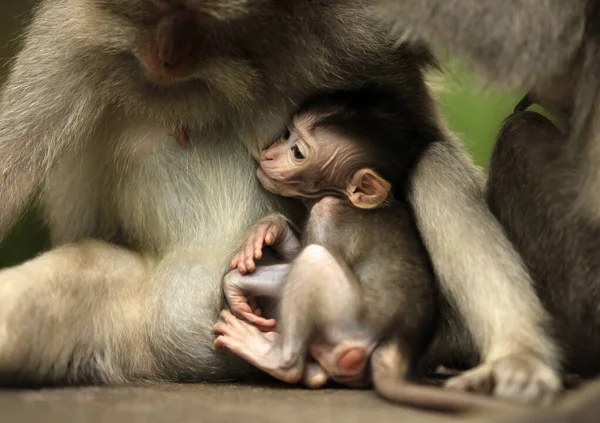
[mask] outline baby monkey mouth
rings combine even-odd
[[[280,195],[284,195],[281,190],[276,181],[269,177],[269,176],[259,164],[256,174],[262,186],[268,191],[274,194]]]

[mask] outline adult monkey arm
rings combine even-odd
[[[94,123],[102,113],[102,107],[89,84],[89,78],[84,69],[74,69],[70,66],[74,51],[51,49],[48,45],[27,43],[22,53],[17,57],[0,99],[0,199],[0,241],[4,238],[8,230],[20,216],[26,206],[42,185],[49,170],[67,149],[83,144],[95,129]],[[56,32],[56,22],[50,22],[42,18],[30,30],[30,36],[47,43],[60,42],[61,34]],[[69,89],[65,90],[64,79],[69,78]],[[47,33],[42,38],[38,33]]]
[[[529,88],[535,84],[544,83],[565,70],[578,52],[584,37],[589,0],[575,0],[567,2],[560,0],[510,0],[499,3],[492,0],[428,0],[416,2],[403,0],[376,0],[377,7],[384,17],[394,23],[399,34],[416,37],[446,50],[451,54],[464,60],[480,74],[491,80],[513,88]]]
[[[509,242],[500,225],[493,217],[482,199],[483,180],[463,152],[449,140],[433,144],[421,159],[413,177],[410,194],[418,225],[440,282],[440,288],[464,320],[482,360],[479,366],[447,381],[449,386],[492,393],[496,395],[529,401],[548,401],[561,388],[558,376],[559,354],[553,342],[545,331],[548,317],[533,289],[533,283],[519,256]],[[441,232],[435,225],[436,220],[447,222]],[[461,240],[460,251],[453,248],[457,239]]]

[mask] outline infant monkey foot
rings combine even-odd
[[[272,332],[263,332],[254,326],[242,320],[238,319],[228,311],[224,310],[220,313],[223,321],[217,322],[214,327],[215,331],[222,334],[216,338],[214,345],[216,349],[226,348],[259,369],[282,381],[289,383],[297,383],[303,378],[303,368],[301,360],[293,358],[291,362],[284,359],[282,351],[278,344],[279,334]]]
[[[328,379],[328,375],[318,363],[314,362],[307,362],[305,365],[303,379],[303,384],[308,388],[313,389],[317,389],[323,387],[327,383]]]
[[[250,322],[264,331],[274,331],[276,328],[276,320],[262,317],[262,311],[258,306],[256,298],[247,296],[244,284],[244,277],[237,269],[231,271],[225,275],[223,291],[232,312],[235,316],[242,318]]]
[[[502,398],[532,404],[549,405],[558,393],[562,391],[562,385],[559,377],[555,371],[534,354],[513,354],[489,363],[484,363],[475,368],[450,379],[446,383],[447,387],[473,392],[488,394]]]

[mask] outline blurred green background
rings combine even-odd
[[[446,118],[451,129],[458,134],[477,163],[486,166],[493,145],[493,141],[503,119],[509,114],[519,98],[518,94],[502,93],[488,89],[484,90],[475,78],[457,63],[448,61],[443,63],[445,71],[443,77],[435,75],[436,95],[440,102],[442,112]],[[42,223],[34,211],[30,211],[13,230],[0,249],[0,267],[16,264],[30,257],[48,245]],[[19,0],[0,0],[0,84],[4,81],[6,74],[6,65],[18,49],[20,32],[23,25],[30,17],[31,1]]]

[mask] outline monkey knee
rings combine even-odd
[[[34,335],[39,331],[39,326],[33,325],[32,317],[44,315],[50,294],[49,290],[44,291],[44,284],[35,284],[23,271],[22,265],[0,271],[0,374],[5,375],[13,371],[17,370],[15,366],[26,356],[28,347],[38,342]]]
[[[495,199],[502,202],[515,195],[515,191],[519,190],[529,184],[538,185],[538,178],[542,175],[546,175],[546,169],[550,167],[556,170],[556,162],[561,153],[562,141],[562,136],[551,121],[538,113],[527,111],[515,113],[508,118],[501,129],[490,161],[488,185],[488,200]]]
[[[551,121],[539,113],[528,111],[523,111],[514,113],[506,119],[498,135],[492,159],[493,162],[499,160],[517,156],[521,156],[530,152],[537,153],[540,148],[551,148],[552,145],[556,145],[561,135],[559,131]]]

